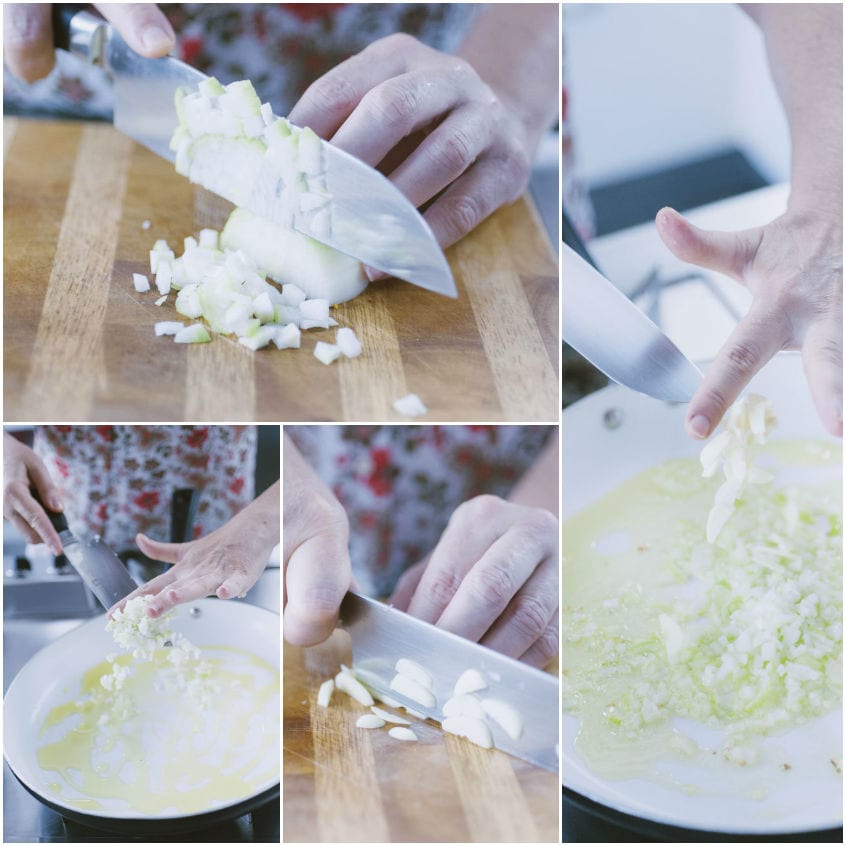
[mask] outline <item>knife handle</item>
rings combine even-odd
[[[175,543],[184,543],[192,540],[192,533],[198,498],[198,491],[193,488],[181,488],[174,491],[171,509],[171,525],[170,542]]]
[[[562,210],[562,236],[563,242],[577,253],[581,257],[597,270],[598,268],[596,263],[590,254],[572,222],[565,211]]]
[[[53,511],[44,504],[36,488],[31,488],[30,492],[34,499],[42,508],[45,512],[53,527],[58,533],[69,530],[69,526],[63,513]]]
[[[92,64],[102,64],[106,22],[101,18],[87,12],[85,4],[53,4],[51,13],[54,48],[67,51]]]

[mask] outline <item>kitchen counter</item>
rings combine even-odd
[[[156,308],[156,293],[136,294],[131,273],[149,274],[148,251],[160,237],[181,250],[182,239],[204,227],[222,227],[230,206],[174,173],[172,166],[106,124],[9,118],[4,121],[4,199],[5,419],[67,421],[318,421],[407,420],[392,410],[393,401],[412,391],[430,408],[423,420],[558,421],[558,260],[529,196],[501,209],[447,253],[460,295],[454,301],[398,281],[374,283],[364,294],[332,311],[341,324],[352,326],[365,347],[361,357],[325,366],[312,356],[314,341],[335,339],[333,330],[304,332],[303,349],[249,351],[230,338],[216,336],[210,344],[178,346],[153,334],[154,322],[180,318],[171,302]]]

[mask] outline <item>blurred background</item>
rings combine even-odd
[[[674,258],[659,239],[654,227],[654,215],[665,205],[686,213],[698,226],[728,230],[749,228],[777,217],[787,204],[790,147],[787,123],[769,73],[763,38],[756,24],[735,4],[565,4],[563,10],[565,131],[572,155],[564,161],[564,204],[600,270],[666,331],[687,356],[698,362],[710,361],[749,304],[749,294],[730,279],[686,265]],[[565,349],[565,404],[608,382]]]

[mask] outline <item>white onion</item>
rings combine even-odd
[[[329,365],[337,359],[340,354],[339,348],[335,345],[320,341],[315,344],[314,356],[325,365]]]
[[[426,413],[428,409],[423,403],[417,394],[411,393],[393,402],[393,407],[397,412],[405,416],[412,417],[420,416]]]
[[[211,339],[205,327],[201,324],[193,324],[179,331],[174,337],[175,343],[202,343],[209,342]]]
[[[136,291],[140,293],[146,292],[150,290],[150,286],[149,279],[145,275],[137,273],[133,273],[133,282]]]
[[[184,323],[177,321],[162,321],[156,323],[154,327],[155,333],[156,336],[175,335],[184,328]]]
[[[348,358],[353,358],[359,356],[362,351],[362,345],[351,328],[345,327],[337,329],[336,336],[336,344],[344,356]]]

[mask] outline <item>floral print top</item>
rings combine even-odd
[[[257,434],[253,426],[58,426],[37,427],[33,446],[61,491],[68,525],[99,534],[107,545],[119,552],[135,548],[135,535],[140,531],[158,540],[170,540],[171,503],[174,489],[193,488],[199,492],[192,537],[204,536],[228,521],[254,498],[254,477]]]
[[[246,78],[252,81],[262,101],[270,101],[276,114],[287,114],[311,82],[342,61],[366,48],[371,42],[395,32],[406,32],[437,49],[453,53],[462,41],[479,7],[475,4],[423,3],[351,3],[213,4],[162,4],[178,38],[174,56],[225,83]],[[4,77],[4,100],[7,111],[34,110],[47,113],[89,117],[109,117],[113,106],[110,82],[102,71],[59,51],[56,67],[48,78],[27,86],[7,73]]]
[[[555,427],[537,426],[285,426],[285,432],[345,507],[350,523],[350,549],[354,574],[365,594],[389,595],[401,573],[433,550],[454,509],[463,502],[484,492],[505,497],[539,454]]]

